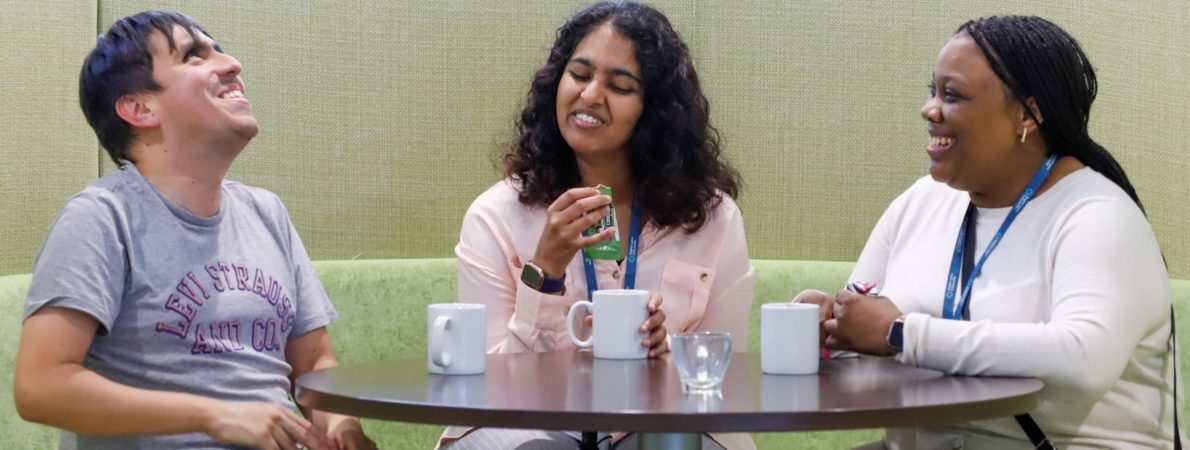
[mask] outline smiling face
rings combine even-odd
[[[930,139],[926,150],[931,162],[930,171],[932,178],[953,188],[975,193],[993,191],[1024,173],[1026,177],[1032,174],[1025,166],[1027,153],[1020,151],[1019,139],[1024,109],[1009,96],[1005,86],[992,70],[977,44],[965,32],[954,36],[939,53],[930,87],[930,96],[920,112],[926,121]]]
[[[643,109],[643,84],[632,41],[614,31],[609,24],[594,28],[577,46],[565,68],[557,89],[556,113],[561,135],[578,156],[618,153],[626,154],[629,140]]]
[[[165,37],[159,32],[153,32],[148,46],[153,62],[152,76],[161,88],[150,95],[150,108],[161,124],[161,131],[165,139],[195,139],[204,140],[230,138],[247,140],[255,136],[259,128],[248,99],[243,95],[244,85],[240,76],[241,66],[238,60],[227,54],[209,37],[197,30],[192,35],[180,26],[175,24],[172,37],[177,47],[171,50]]]

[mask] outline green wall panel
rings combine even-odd
[[[243,64],[246,90],[261,125],[261,132],[233,167],[232,178],[273,190],[284,199],[314,259],[389,258],[451,256],[463,213],[472,200],[499,178],[493,162],[497,151],[511,137],[513,120],[528,88],[527,82],[546,53],[556,23],[576,7],[567,3],[525,4],[512,8],[502,3],[448,1],[350,2],[321,1],[191,2],[106,1],[100,11],[104,23],[148,7],[175,8],[195,17]]]
[[[0,275],[29,272],[33,259],[51,222],[62,203],[94,177],[98,170],[97,143],[78,108],[77,81],[82,59],[95,38],[96,11],[94,2],[24,1],[1,0],[0,5],[0,100],[0,180]]]
[[[1138,188],[1175,277],[1190,278],[1190,249],[1186,142],[1190,136],[1190,85],[1190,3],[1179,0],[1145,2],[907,1],[786,2],[701,0],[656,2],[691,46],[727,156],[741,170],[746,184],[741,199],[752,255],[757,258],[854,260],[887,202],[926,171],[924,123],[918,115],[936,52],[963,20],[989,14],[1019,13],[1043,15],[1068,29],[1081,41],[1098,70],[1101,94],[1092,115],[1092,135],[1116,154]],[[263,129],[234,167],[230,177],[273,190],[283,197],[315,259],[432,257],[451,255],[461,216],[472,199],[500,177],[493,162],[508,141],[532,73],[544,59],[556,27],[585,2],[443,1],[344,2],[330,1],[183,2],[175,1],[100,1],[97,22],[103,29],[118,17],[151,7],[177,8],[198,18],[243,64],[248,93]],[[99,155],[74,102],[77,66],[90,44],[90,34],[56,23],[83,15],[80,3],[9,2],[21,15],[0,18],[3,29],[35,37],[33,44],[4,43],[5,96],[29,106],[4,110],[4,212],[0,273],[25,272],[55,210],[81,184],[111,166]],[[97,159],[103,166],[94,175],[76,170],[93,167]],[[46,95],[25,93],[30,83]]]
[[[730,2],[702,2],[692,45],[728,154],[744,174],[746,185],[741,203],[753,258],[855,260],[871,228],[890,200],[927,171],[925,121],[919,116],[937,52],[960,23],[985,15],[1034,14],[1058,23],[1078,38],[1098,71],[1100,94],[1091,118],[1091,134],[1120,160],[1140,194],[1175,277],[1190,278],[1190,182],[1185,175],[1190,161],[1185,144],[1190,138],[1190,83],[1190,3],[1181,0],[1153,2],[918,1],[826,3],[793,1],[778,5],[764,1],[749,0]]]

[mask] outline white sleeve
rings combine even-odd
[[[896,198],[883,213],[872,230],[866,243],[847,282],[871,282],[876,283],[875,288],[878,292],[883,289],[892,246],[899,221],[908,199],[909,191],[907,191]]]

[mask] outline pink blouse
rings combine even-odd
[[[587,298],[587,282],[580,252],[566,268],[565,289],[561,295],[542,294],[520,281],[523,263],[534,255],[546,218],[545,208],[527,206],[519,202],[513,181],[505,180],[494,185],[476,199],[466,213],[456,249],[458,272],[458,298],[460,302],[487,305],[487,342],[490,352],[550,351],[576,348],[568,337],[565,318],[571,304]],[[734,348],[741,352],[746,348],[748,317],[753,300],[754,270],[749,259],[741,214],[735,202],[727,195],[722,200],[699,231],[689,235],[679,227],[660,229],[649,223],[641,231],[635,288],[661,294],[666,332],[707,331],[729,331],[732,335]],[[623,288],[623,265],[614,261],[595,260],[598,289]],[[729,449],[756,448],[747,434],[716,434],[711,437]],[[470,430],[465,427],[449,427],[440,443],[463,436]],[[620,238],[627,238],[625,225]]]
[[[532,257],[543,229],[546,213],[544,208],[532,208],[520,203],[511,181],[501,181],[478,197],[467,211],[456,250],[458,269],[458,297],[461,302],[487,305],[487,341],[490,352],[548,351],[575,348],[568,337],[565,320],[570,305],[587,297],[587,284],[581,254],[577,254],[566,269],[565,289],[562,295],[543,294],[519,281],[523,263]],[[676,227],[658,229],[651,223],[642,227],[635,288],[662,294],[666,332],[705,331],[727,331],[732,333],[734,349],[743,350],[746,344],[747,320],[753,299],[754,271],[749,260],[740,210],[731,198],[724,196],[702,228],[691,235]],[[595,260],[598,289],[623,288],[623,265],[613,261]]]

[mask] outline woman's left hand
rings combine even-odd
[[[886,343],[887,334],[892,322],[903,314],[889,298],[865,295],[843,290],[835,296],[833,318],[824,322],[824,329],[827,334],[826,346],[831,349],[852,351],[864,354],[882,356],[893,356],[896,352]]]
[[[647,307],[649,312],[649,316],[639,329],[648,335],[642,342],[642,346],[649,348],[648,357],[653,358],[663,355],[669,351],[667,336],[667,332],[664,325],[665,314],[660,308],[663,299],[661,295],[656,293],[651,293]]]

